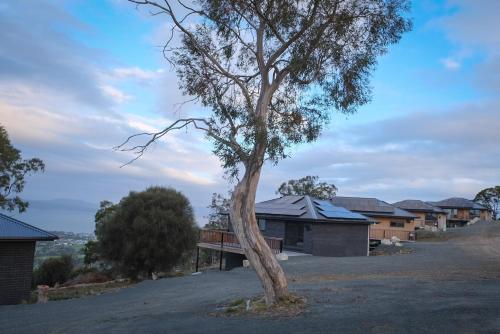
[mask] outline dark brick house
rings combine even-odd
[[[372,221],[361,214],[352,212],[342,207],[333,205],[330,201],[316,199],[309,196],[286,196],[276,199],[257,203],[255,208],[260,230],[265,237],[283,238],[283,246],[285,250],[297,251],[319,256],[332,256],[336,257],[351,256],[367,256],[369,252],[369,227]]]
[[[16,304],[28,299],[29,297],[32,279],[34,254],[36,241],[51,241],[57,239],[57,236],[15,219],[2,214],[0,214],[0,305],[7,304]]]

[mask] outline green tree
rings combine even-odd
[[[308,195],[320,199],[324,199],[324,200],[332,198],[338,190],[334,184],[329,184],[325,182],[318,182],[319,178],[318,176],[306,176],[297,180],[290,180],[281,184],[279,188],[276,193],[282,196],[293,195]]]
[[[218,193],[213,193],[210,205],[207,207],[210,211],[208,218],[208,222],[205,226],[205,228],[210,228],[226,230],[228,229],[228,215],[230,207],[230,199],[229,199]]]
[[[493,218],[496,220],[499,214],[500,204],[500,186],[496,186],[488,188],[482,190],[475,196],[474,201],[479,203],[491,210],[493,214]]]
[[[4,127],[0,125],[0,208],[5,210],[12,211],[16,209],[20,212],[25,211],[30,203],[23,200],[15,194],[22,192],[25,185],[25,176],[33,172],[44,171],[45,166],[42,160],[35,158],[27,160],[23,160],[19,150],[12,146],[7,132]]]
[[[100,210],[103,215],[97,215],[96,232],[99,254],[102,259],[111,263],[121,272],[134,279],[141,274],[151,274],[156,271],[168,271],[181,262],[186,254],[194,249],[196,243],[197,233],[192,208],[187,198],[179,192],[171,188],[151,187],[142,192],[131,192],[116,205],[105,204],[107,210],[102,211],[103,205]]]
[[[34,273],[34,277],[35,285],[46,285],[53,286],[57,283],[61,284],[65,282],[69,279],[74,266],[73,265],[73,261],[71,255],[65,255],[57,257],[52,257],[45,260]]]
[[[84,264],[88,267],[95,263],[99,261],[98,242],[93,240],[89,240],[84,246],[82,250],[84,257]]]
[[[264,288],[265,298],[268,305],[289,297],[288,286],[284,272],[259,231],[255,215],[255,199],[263,165],[266,160],[275,163],[289,155],[289,148],[295,144],[315,141],[334,112],[351,113],[370,100],[369,77],[377,62],[378,56],[387,52],[388,46],[399,41],[403,33],[412,27],[406,15],[409,10],[409,0],[368,0],[358,1],[324,0],[298,1],[292,0],[199,0],[189,6],[170,0],[130,0],[136,7],[147,6],[149,11],[166,17],[172,34],[164,48],[167,59],[175,66],[182,91],[212,112],[203,115],[181,118],[157,132],[130,136],[119,148],[136,152],[138,159],[151,144],[171,131],[193,127],[204,132],[214,145],[213,151],[219,158],[228,175],[237,181],[231,200],[230,219],[236,235]],[[135,143],[140,135],[147,138],[144,143]]]

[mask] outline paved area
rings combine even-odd
[[[443,242],[419,242],[410,245],[415,251],[410,254],[388,256],[345,258],[327,258],[307,256],[292,257],[283,264],[292,290],[308,299],[308,307],[302,315],[289,319],[278,319],[243,317],[225,318],[208,315],[221,302],[252,296],[260,292],[259,282],[251,269],[238,269],[228,272],[208,272],[201,275],[144,282],[118,292],[78,299],[53,302],[43,305],[0,306],[0,332],[5,333],[259,333],[500,333],[500,223],[480,223],[466,228],[450,232],[451,239]]]

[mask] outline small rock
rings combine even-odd
[[[280,253],[276,255],[277,260],[280,261],[284,261],[288,260],[288,255],[285,253]]]
[[[152,274],[152,280],[157,280],[158,278],[158,274],[154,272]]]
[[[391,240],[387,239],[382,239],[381,242],[382,245],[390,245],[392,244]]]
[[[249,260],[243,260],[243,267],[248,268],[250,267],[250,263]]]
[[[397,242],[393,244],[395,245],[393,246],[401,247],[404,245],[399,242]]]
[[[399,243],[401,241],[398,237],[394,236],[391,237],[391,242],[394,243]]]

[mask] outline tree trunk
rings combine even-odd
[[[271,305],[285,298],[289,295],[287,281],[283,270],[259,230],[255,214],[255,199],[257,187],[260,178],[261,164],[257,163],[250,166],[246,166],[245,174],[242,180],[237,184],[233,193],[230,211],[230,221],[237,237],[248,259],[261,281],[264,291],[266,304]]]

